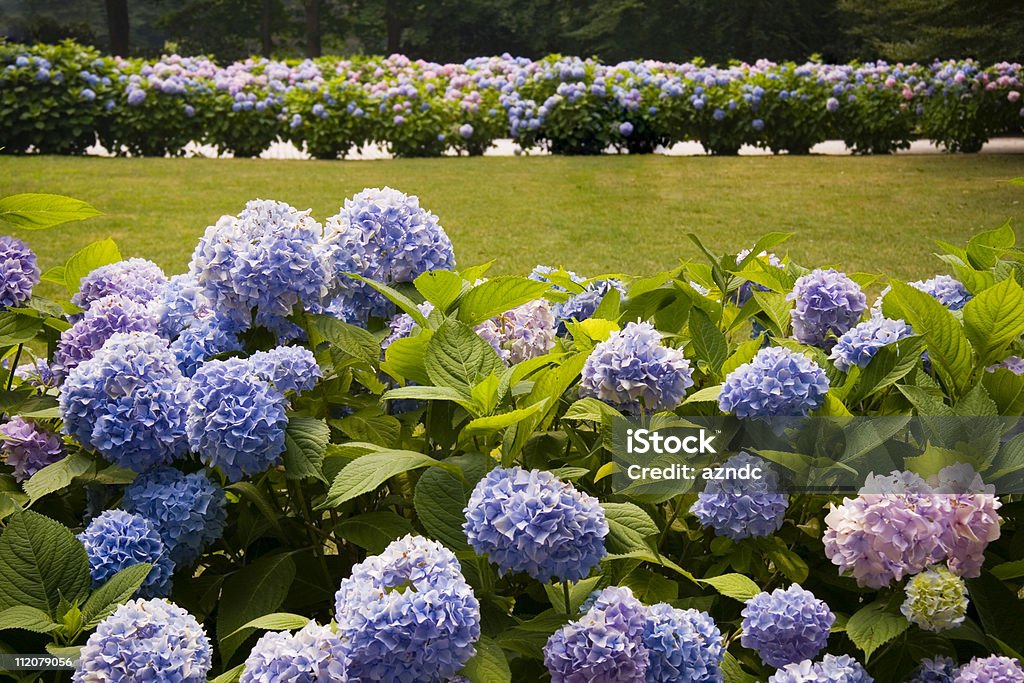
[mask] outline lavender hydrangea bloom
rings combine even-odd
[[[409,337],[418,326],[412,316],[407,313],[401,313],[392,317],[388,323],[390,332],[381,344],[382,351],[387,349],[395,340]],[[433,311],[435,306],[429,302],[423,302],[417,306],[420,312],[427,318]]]
[[[826,654],[821,662],[813,662],[808,659],[801,662],[788,664],[767,679],[769,683],[873,683],[873,679],[859,662],[847,655],[838,656]]]
[[[270,383],[281,393],[292,391],[299,393],[312,389],[323,375],[312,352],[303,347],[293,346],[281,346],[269,351],[257,352],[250,357],[249,361],[255,373]]]
[[[201,625],[187,611],[165,600],[132,600],[119,607],[98,626],[83,648],[73,676],[73,683],[107,683],[158,680],[162,683],[204,683],[212,666],[210,643]],[[154,678],[154,672],[159,672],[159,678]]]
[[[32,362],[19,365],[15,370],[14,374],[22,383],[36,388],[41,393],[48,389],[57,387],[60,383],[60,379],[46,359],[42,358],[36,358]]]
[[[567,334],[567,328],[566,323],[575,321],[579,322],[591,318],[605,296],[615,289],[619,294],[620,298],[626,294],[626,289],[622,282],[616,279],[608,279],[604,280],[596,280],[586,285],[583,292],[574,295],[565,301],[554,305],[552,312],[557,323],[556,332],[560,337]]]
[[[12,466],[15,481],[24,482],[41,469],[62,459],[65,454],[64,444],[60,436],[41,428],[32,421],[24,419],[20,416],[14,416],[0,427],[0,432],[5,438],[0,441],[0,452],[8,466]]]
[[[60,414],[64,421],[64,431],[84,445],[93,448],[111,462],[139,472],[170,463],[184,455],[187,449],[185,422],[188,393],[186,383],[166,342],[152,333],[134,332],[113,335],[95,355],[72,370],[63,385],[59,401]]]
[[[880,349],[912,335],[914,331],[902,320],[887,319],[879,315],[858,324],[841,335],[832,350],[830,358],[838,369],[847,372],[854,366],[863,368],[867,366]]]
[[[1001,368],[1008,370],[1017,376],[1024,374],[1024,358],[1017,356],[1010,356],[997,364],[992,365],[987,368],[987,372],[996,372],[994,371]]]
[[[227,518],[225,492],[202,472],[186,474],[172,468],[159,468],[136,478],[125,490],[122,505],[129,512],[143,516],[158,533],[170,557],[177,567],[189,566],[209,545],[221,538]]]
[[[555,322],[550,305],[545,300],[535,300],[505,312],[476,326],[475,330],[477,334],[489,343],[506,363],[515,364],[548,353],[555,345]]]
[[[905,587],[906,599],[901,607],[901,612],[908,620],[923,629],[936,632],[952,629],[963,623],[968,607],[968,592],[963,580],[944,567],[939,566],[930,568],[912,578]]]
[[[471,589],[463,577],[460,564],[452,552],[436,542],[418,536],[406,536],[391,543],[380,555],[370,557],[353,567],[349,578],[343,579],[335,597],[338,634],[349,645],[351,658],[348,674],[353,679],[374,681],[439,683],[456,674],[475,653],[474,645],[480,635],[480,606]]]
[[[760,350],[751,362],[740,366],[726,377],[719,398],[719,409],[743,418],[786,416],[803,416],[820,407],[829,388],[828,379],[824,372],[816,363],[802,355],[781,347],[768,347]]]
[[[1018,661],[1009,657],[994,655],[984,658],[975,658],[961,668],[953,683],[1020,683],[1024,678],[1024,669]]]
[[[191,377],[202,364],[211,357],[223,353],[242,350],[242,345],[235,331],[236,326],[229,321],[212,315],[208,315],[195,321],[187,327],[171,342],[170,347],[184,376]]]
[[[953,683],[959,669],[955,660],[941,655],[933,658],[923,660],[911,674],[905,683]]]
[[[333,273],[342,290],[331,305],[332,311],[349,310],[356,321],[363,321],[370,315],[386,317],[393,308],[386,298],[364,283],[345,277],[344,273],[355,273],[374,280],[389,283],[409,283],[422,273],[434,270],[452,270],[455,266],[454,251],[450,240],[434,214],[420,207],[417,197],[386,187],[366,189],[346,201],[340,212],[327,220],[326,242],[333,247],[334,267]]]
[[[285,203],[265,200],[251,200],[237,217],[226,216],[208,228],[195,249],[190,266],[190,271],[219,315],[230,317],[245,327],[254,322],[278,333],[293,334],[286,318],[300,302],[308,309],[318,310],[327,293],[332,276],[331,249],[323,243],[322,227],[306,213]]]
[[[857,324],[867,306],[866,298],[859,285],[844,274],[832,269],[817,269],[799,278],[787,298],[796,302],[791,314],[793,325],[794,338],[803,343],[828,348],[831,344],[831,335],[840,336]]]
[[[812,659],[826,646],[835,616],[825,603],[796,583],[785,589],[777,589],[771,593],[763,592],[748,600],[742,612],[743,619],[741,643],[744,647],[755,650],[766,664],[777,667],[807,659]]]
[[[642,681],[646,679],[649,663],[649,654],[643,642],[646,620],[646,611],[628,588],[610,587],[601,592],[587,612],[578,620],[569,623],[549,638],[544,649],[544,662],[551,676],[552,683],[588,683],[599,681],[610,683]]]
[[[154,312],[158,319],[159,331],[161,335],[172,340],[183,330],[205,314],[210,314],[210,303],[204,295],[197,279],[193,273],[185,273],[171,277],[154,304]]]
[[[158,321],[150,307],[118,294],[112,294],[95,301],[89,307],[72,326],[62,332],[54,358],[55,364],[54,370],[60,377],[64,377],[82,362],[90,359],[114,334],[132,332],[156,332],[158,328]]]
[[[486,554],[498,567],[500,572],[523,572],[540,581],[559,580],[579,580],[586,577],[606,554],[604,539],[610,531],[603,510],[596,499],[575,489],[571,484],[560,481],[549,472],[537,470],[529,471],[515,467],[493,469],[476,485],[465,509],[466,521],[463,527],[470,543],[478,554]]]
[[[723,467],[738,470],[746,466],[760,469],[763,475],[759,480],[734,478],[710,481],[691,508],[692,512],[704,526],[713,528],[716,535],[728,537],[735,541],[750,538],[770,536],[782,527],[788,505],[788,496],[781,491],[778,474],[761,458],[742,452],[726,460]]]
[[[21,305],[30,298],[33,287],[39,283],[41,274],[35,254],[24,242],[9,236],[0,236],[0,310]]]
[[[586,361],[581,376],[580,395],[600,399],[625,410],[634,411],[641,408],[648,411],[671,410],[681,403],[689,387],[693,386],[692,370],[682,351],[662,345],[660,333],[649,322],[634,323],[630,322],[622,331],[615,333],[607,340],[597,344]]]
[[[972,296],[961,282],[948,275],[939,275],[928,280],[909,282],[910,286],[928,294],[940,302],[943,306],[955,311],[963,308]]]
[[[166,597],[170,592],[174,564],[167,552],[157,532],[143,516],[119,510],[107,510],[92,520],[83,533],[78,537],[85,548],[88,557],[93,587],[97,588],[123,569],[143,563],[151,563],[153,567],[137,593],[142,597]]]
[[[208,361],[198,369],[192,379],[187,421],[188,443],[204,464],[219,468],[231,483],[238,481],[246,476],[258,474],[279,462],[285,447],[286,410],[287,402],[284,396],[254,372],[250,363],[240,358]]]
[[[72,298],[72,303],[82,308],[89,308],[93,302],[115,293],[140,304],[146,304],[158,298],[167,284],[167,279],[162,270],[152,261],[139,258],[132,258],[103,266],[92,271],[81,279],[79,290]]]
[[[721,667],[724,655],[722,634],[709,614],[692,609],[684,610],[674,608],[666,603],[660,603],[647,608],[643,640],[649,654],[649,664],[645,683],[721,683],[724,677]]]
[[[268,632],[258,640],[244,664],[244,669],[239,683],[346,683],[349,679],[347,674],[348,660],[347,647],[330,628],[312,622],[294,634],[283,632]]]

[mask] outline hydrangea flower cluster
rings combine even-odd
[[[348,644],[351,659],[347,675],[356,680],[380,680],[441,682],[458,673],[475,652],[474,644],[480,637],[480,605],[462,575],[460,565],[454,554],[439,543],[417,536],[407,536],[393,542],[381,553],[353,566],[350,577],[343,579],[335,598],[338,636]]]
[[[83,533],[78,537],[85,548],[88,557],[93,587],[99,587],[120,571],[128,567],[149,562],[153,567],[137,593],[142,597],[165,597],[170,593],[172,575],[175,567],[156,530],[142,516],[119,510],[107,510],[92,520]]]
[[[788,664],[768,678],[768,683],[873,683],[873,679],[866,671],[861,664],[847,655],[838,656],[826,654],[820,663],[807,660],[797,663]]]
[[[859,285],[844,274],[832,269],[817,269],[797,279],[792,292],[786,297],[796,302],[791,313],[794,337],[803,343],[828,348],[833,344],[832,337],[842,335],[858,323],[867,306],[866,298]]]
[[[190,271],[218,314],[230,317],[244,327],[254,322],[283,335],[294,333],[285,319],[300,302],[308,309],[318,309],[329,288],[333,275],[329,248],[324,244],[322,226],[306,213],[285,203],[267,200],[251,200],[237,216],[225,216],[208,228],[196,247],[190,265]]]
[[[204,683],[212,667],[210,642],[202,627],[190,613],[170,602],[158,599],[144,600],[140,599],[127,602],[102,621],[83,647],[73,677],[73,683],[113,683],[117,681],[132,681],[155,680],[153,672],[159,672],[159,680],[169,683]]]
[[[157,317],[160,334],[171,340],[201,317],[211,314],[210,303],[204,295],[197,279],[193,273],[183,273],[171,277],[154,303],[154,312]]]
[[[918,667],[912,672],[906,683],[953,683],[959,669],[956,661],[948,657],[939,655],[933,658],[922,660]]]
[[[1018,683],[1024,679],[1024,669],[1018,661],[1009,657],[994,655],[983,658],[974,658],[960,669],[953,683]]]
[[[115,294],[141,304],[146,304],[160,297],[164,288],[167,284],[167,279],[161,268],[151,261],[140,258],[131,258],[96,268],[81,279],[79,289],[72,297],[72,303],[84,309],[89,308],[92,303],[107,296]]]
[[[158,329],[158,321],[149,305],[139,303],[120,294],[112,294],[92,302],[72,326],[62,332],[54,357],[56,374],[63,377],[81,363],[89,359],[116,333],[138,332],[156,333]]]
[[[74,368],[64,383],[59,400],[59,408],[65,432],[115,464],[140,472],[174,461],[186,453],[185,419],[189,396],[186,383],[166,342],[152,332],[115,333],[93,357]]]
[[[570,484],[559,480],[548,471],[514,468],[494,468],[475,486],[465,509],[466,521],[463,527],[469,542],[478,554],[486,554],[498,567],[500,572],[524,572],[543,583],[553,579],[576,581],[586,577],[606,554],[604,540],[610,530],[603,509],[595,498],[577,490]]]
[[[18,306],[28,300],[35,285],[39,283],[41,274],[35,254],[24,242],[9,236],[0,236],[0,310]]]
[[[559,336],[564,336],[567,332],[566,322],[578,322],[591,318],[607,294],[615,289],[619,294],[620,298],[625,296],[626,289],[623,283],[616,279],[606,279],[596,280],[586,285],[583,292],[570,296],[566,301],[555,304],[552,308],[552,312],[557,323],[556,332]]]
[[[967,589],[962,579],[943,566],[929,568],[911,578],[906,587],[906,599],[901,608],[902,614],[911,622],[923,629],[936,632],[952,629],[963,623],[969,603]]]
[[[65,454],[64,444],[60,436],[41,428],[34,422],[15,415],[0,427],[0,435],[6,438],[0,441],[0,451],[7,465],[12,467],[15,481],[24,482],[41,469],[63,458]]]
[[[242,346],[236,333],[237,326],[230,321],[209,314],[195,321],[189,326],[183,329],[171,343],[170,347],[176,358],[180,369],[187,378],[193,376],[198,368],[211,357],[223,353],[242,350]]]
[[[205,465],[219,468],[231,483],[238,481],[246,476],[258,474],[278,463],[285,448],[286,409],[287,399],[267,381],[258,375],[248,360],[237,358],[209,361],[200,367],[192,378],[186,428],[190,447]]]
[[[988,367],[987,372],[993,372],[1000,368],[1008,370],[1018,376],[1024,373],[1024,358],[1017,356],[1010,356],[999,363]]]
[[[694,384],[690,364],[681,350],[664,346],[661,342],[661,334],[648,322],[635,323],[631,322],[622,330],[613,334],[609,339],[597,344],[585,362],[581,377],[580,396],[597,398],[628,411],[644,410],[648,411],[671,410],[681,403],[688,389]]]
[[[964,285],[953,277],[946,275],[939,275],[929,280],[909,282],[910,286],[928,294],[937,300],[944,306],[954,311],[962,309],[972,297]]]
[[[742,612],[743,617],[741,643],[744,647],[755,650],[766,664],[777,667],[814,658],[826,646],[835,617],[828,605],[798,584],[793,584],[787,589],[776,589],[771,593],[763,592],[748,600]]]
[[[221,538],[227,517],[225,493],[221,487],[213,482],[202,472],[185,474],[175,469],[165,467],[140,475],[125,489],[122,506],[128,511],[143,516],[159,535],[170,557],[178,567],[190,565],[210,544]]]
[[[386,298],[364,283],[342,276],[346,273],[353,273],[385,283],[400,283],[411,282],[422,273],[434,270],[452,270],[455,266],[454,251],[450,240],[434,214],[420,207],[417,197],[387,187],[367,189],[347,200],[338,214],[328,219],[325,241],[333,248],[333,276],[340,279],[342,290],[331,304],[332,313],[345,315],[352,322],[365,321],[368,316],[388,317],[392,308]]]
[[[515,364],[548,353],[555,345],[555,321],[550,305],[544,300],[536,300],[524,304],[483,322],[475,327],[477,334],[490,344],[504,361],[509,364]]]
[[[711,527],[718,536],[725,536],[735,541],[750,538],[770,536],[782,527],[788,505],[788,495],[781,490],[778,473],[762,459],[742,451],[730,458],[722,465],[728,471],[737,471],[746,466],[760,469],[763,476],[758,479],[742,479],[735,476],[726,479],[709,481],[690,509],[704,527]]]
[[[239,683],[345,683],[349,680],[347,672],[348,664],[348,652],[346,646],[330,627],[311,623],[294,634],[283,632],[268,632],[258,640],[244,664],[244,669]]]
[[[829,357],[838,369],[848,373],[852,366],[863,368],[867,366],[880,349],[912,335],[914,330],[902,320],[895,320],[876,315],[868,320],[860,323],[844,333],[839,337]]]
[[[793,417],[806,415],[821,406],[829,388],[828,377],[816,363],[804,356],[783,347],[768,347],[760,350],[751,362],[740,366],[727,375],[719,397],[719,406],[722,411],[731,413],[741,418],[749,418],[785,416]]]
[[[277,391],[283,393],[291,391],[301,393],[312,389],[323,376],[322,372],[312,352],[304,347],[294,346],[281,346],[271,350],[257,352],[250,357],[249,361],[256,375],[271,383]]]
[[[721,668],[724,652],[722,634],[709,614],[692,609],[682,610],[663,602],[647,608],[643,642],[649,654],[649,665],[646,679],[647,683],[722,683],[724,676]]]

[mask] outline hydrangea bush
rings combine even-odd
[[[25,243],[6,240],[8,296],[0,313],[0,616],[0,645],[7,652],[51,652],[74,659],[73,681],[504,683],[519,681],[674,683],[1020,683],[1024,646],[1020,460],[1024,290],[1016,279],[1021,255],[1009,226],[979,234],[963,248],[943,244],[945,273],[918,283],[802,267],[783,254],[783,233],[649,277],[585,275],[542,265],[527,275],[495,275],[485,266],[460,266],[439,218],[398,189],[367,189],[322,224],[309,212],[264,198],[210,223],[186,272],[168,277],[147,260],[124,258],[106,243],[75,255],[62,269],[38,264]],[[724,475],[668,491],[622,485],[617,450],[623,424],[651,429],[715,424],[716,451],[702,456]],[[606,95],[573,87],[513,104],[522,135],[543,115],[569,127],[575,106]],[[563,83],[596,78],[593,63],[547,62]],[[660,140],[655,120],[638,120],[617,135]],[[155,70],[134,90],[155,99],[153,79],[174,83],[175,70]],[[48,198],[67,218],[96,212],[73,200]],[[30,216],[37,194],[4,200]],[[708,82],[703,105],[731,112]],[[736,90],[763,99],[783,85]],[[478,111],[466,142],[487,129]],[[272,79],[291,73],[263,63]],[[42,297],[41,280],[60,297]],[[777,134],[773,145],[798,144]]]

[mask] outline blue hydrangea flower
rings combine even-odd
[[[102,621],[83,648],[73,676],[73,683],[112,683],[116,681],[159,681],[163,683],[205,683],[212,667],[210,642],[201,625],[187,611],[165,600],[140,600],[127,601]]]
[[[171,277],[154,304],[154,312],[158,319],[159,331],[162,336],[172,339],[202,316],[211,314],[210,303],[205,296],[195,275],[191,273],[183,273]]]
[[[947,567],[941,565],[932,567],[912,577],[905,588],[906,598],[901,607],[901,612],[908,620],[923,629],[936,632],[952,629],[962,624],[965,618],[969,602],[967,588],[962,578],[952,573]]]
[[[60,377],[64,377],[79,364],[91,358],[114,334],[132,332],[156,332],[158,328],[158,321],[152,309],[146,304],[141,304],[120,294],[113,294],[94,301],[71,327],[62,332],[54,357],[55,371]]]
[[[867,307],[866,298],[859,285],[844,274],[832,269],[817,269],[799,278],[787,298],[796,302],[791,312],[794,338],[803,343],[828,348],[833,342],[832,337],[841,335],[858,323]]]
[[[821,662],[813,662],[809,660],[789,664],[778,671],[768,679],[769,683],[873,683],[873,679],[859,662],[847,655],[838,656],[826,654]]]
[[[967,664],[962,667],[955,678],[953,683],[1020,683],[1024,678],[1024,669],[1017,660],[1004,656],[992,655],[984,658],[974,658]]]
[[[741,418],[787,416],[803,416],[820,407],[829,388],[827,376],[818,365],[806,357],[782,347],[768,347],[760,350],[751,362],[738,367],[726,377],[719,398],[719,406],[722,411],[732,413]]]
[[[168,281],[161,268],[151,261],[139,258],[132,258],[103,266],[92,271],[81,279],[79,290],[72,298],[72,302],[83,309],[89,307],[93,302],[112,294],[117,294],[141,304],[149,303],[159,297]]]
[[[475,653],[474,645],[480,635],[480,606],[461,572],[461,566],[453,553],[435,541],[412,535],[394,541],[381,553],[353,566],[350,577],[343,580],[335,597],[338,634],[349,645],[351,656],[349,675],[353,679],[374,681],[440,683],[455,675]]]
[[[15,370],[15,376],[24,384],[34,387],[42,393],[46,390],[59,386],[61,379],[56,373],[51,365],[43,358],[36,358],[32,362],[19,365]]]
[[[551,676],[552,683],[589,683],[599,681],[610,683],[645,681],[649,663],[649,654],[643,642],[646,619],[645,609],[633,596],[628,588],[611,587],[600,593],[594,604],[579,620],[571,622],[553,634],[544,647],[544,662]]]
[[[307,309],[318,310],[327,293],[332,275],[330,249],[324,244],[322,227],[306,213],[285,203],[266,200],[251,200],[237,217],[226,216],[208,228],[195,249],[190,266],[190,271],[219,315],[232,318],[244,327],[254,322],[281,334],[292,334],[292,327],[285,319],[300,302]]]
[[[827,605],[796,583],[785,589],[777,589],[771,593],[763,592],[748,600],[741,613],[743,617],[741,644],[745,647],[757,651],[763,662],[770,666],[780,667],[807,659],[813,659],[826,646],[835,617]]]
[[[303,347],[293,346],[281,346],[269,351],[255,353],[250,357],[249,361],[255,373],[270,383],[281,393],[292,391],[299,393],[312,389],[323,375],[312,352]]]
[[[928,294],[940,302],[943,306],[955,311],[963,308],[972,296],[961,282],[948,275],[939,275],[928,280],[909,282],[910,286]]]
[[[705,527],[711,527],[717,535],[727,537],[737,541],[747,538],[766,537],[778,531],[783,525],[788,504],[788,496],[781,489],[778,475],[772,467],[761,458],[742,452],[726,460],[723,467],[737,471],[745,466],[760,469],[762,476],[757,479],[742,479],[734,476],[724,480],[710,480],[691,508],[692,512]]]
[[[724,653],[722,634],[709,614],[692,609],[684,610],[674,608],[666,602],[647,607],[643,642],[649,653],[649,666],[646,677],[646,683],[721,683],[724,677],[721,669]]]
[[[30,298],[33,287],[39,283],[41,274],[35,254],[24,242],[9,236],[0,236],[0,310],[21,305]]]
[[[142,597],[165,597],[170,593],[172,575],[175,567],[157,532],[143,516],[119,510],[107,510],[92,520],[83,533],[78,537],[85,548],[89,561],[93,587],[98,588],[123,569],[143,563],[151,563],[153,567],[137,594]]]
[[[868,320],[860,323],[841,335],[833,348],[829,358],[834,361],[835,366],[844,372],[848,372],[852,366],[866,367],[881,348],[913,335],[911,327],[902,320],[895,320],[876,315]]]
[[[581,375],[580,396],[597,398],[628,411],[642,409],[646,411],[672,410],[681,403],[689,387],[693,386],[692,370],[682,351],[662,345],[660,333],[648,322],[635,323],[631,322],[621,331],[613,334],[609,339],[597,344],[586,361]]]
[[[188,566],[211,544],[221,538],[226,521],[226,497],[223,489],[201,472],[186,474],[172,468],[159,468],[136,478],[125,490],[122,505],[129,512],[143,516],[158,533],[170,557],[178,567]]]
[[[0,441],[0,453],[8,466],[12,467],[15,481],[24,482],[41,469],[62,459],[65,455],[64,444],[60,436],[41,428],[34,422],[15,415],[0,427],[0,435],[6,438]]]
[[[279,462],[285,447],[286,410],[287,400],[265,380],[257,375],[248,361],[238,358],[208,361],[198,369],[192,379],[187,421],[188,443],[204,464],[219,468],[231,483],[248,476],[261,473]]]
[[[579,322],[590,318],[608,293],[614,290],[618,291],[620,297],[625,296],[626,290],[622,282],[616,279],[607,279],[605,280],[596,280],[586,285],[583,292],[572,296],[564,302],[555,304],[552,311],[557,324],[556,333],[560,336],[564,336],[567,332],[566,323],[574,321]]]
[[[994,371],[1001,368],[1008,370],[1016,375],[1024,374],[1024,358],[1017,356],[1010,356],[997,364],[992,365],[987,368],[987,372],[996,372]]]
[[[489,343],[506,363],[514,364],[546,354],[555,346],[555,322],[550,305],[544,300],[534,300],[526,303],[483,322],[474,328],[478,335]]]
[[[194,321],[187,327],[171,342],[170,347],[184,376],[191,377],[199,367],[211,357],[223,353],[241,351],[242,346],[237,333],[238,327],[235,322],[212,315],[207,315]]]
[[[905,683],[953,683],[959,670],[958,664],[951,658],[942,655],[923,660],[911,674]]]
[[[183,456],[187,450],[185,423],[188,394],[187,385],[165,340],[152,333],[133,332],[113,335],[93,357],[77,366],[65,380],[59,400],[60,414],[64,421],[64,431],[84,445],[95,449],[109,461],[137,472],[142,472],[171,462]]]
[[[258,640],[244,664],[244,669],[239,683],[344,683],[348,681],[348,656],[347,647],[330,628],[312,622],[294,634],[283,632],[268,632]]]
[[[463,527],[469,541],[478,554],[485,554],[503,572],[524,572],[543,583],[552,579],[576,581],[586,577],[606,554],[604,540],[610,530],[603,509],[595,498],[578,491],[570,484],[559,480],[548,471],[494,468],[475,487],[464,510],[466,521]]]
[[[418,198],[390,188],[368,188],[346,201],[340,212],[327,220],[326,240],[334,249],[334,274],[342,290],[331,305],[333,311],[349,310],[356,321],[364,321],[369,316],[388,317],[393,308],[386,298],[364,283],[345,277],[344,273],[354,273],[384,283],[408,283],[424,272],[435,270],[452,270],[455,266],[454,251],[450,240],[434,214],[420,207]]]

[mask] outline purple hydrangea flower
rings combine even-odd
[[[535,300],[505,312],[476,326],[475,331],[494,348],[504,362],[514,364],[548,353],[555,345],[555,322],[550,305],[544,300]]]
[[[83,683],[154,680],[154,672],[159,672],[159,680],[177,683],[204,683],[211,668],[211,645],[201,625],[187,611],[165,600],[132,600],[119,607],[99,625],[82,649],[73,678],[73,683]]]
[[[113,463],[139,472],[170,463],[184,455],[187,449],[185,434],[185,419],[188,394],[186,383],[165,340],[147,332],[115,333],[95,355],[72,370],[63,384],[59,405],[65,432]]]
[[[146,91],[138,88],[132,88],[128,89],[127,102],[130,106],[139,106],[144,102],[147,96]]]
[[[631,136],[634,131],[634,127],[632,123],[627,121],[623,122],[619,125],[619,132],[623,137],[627,137]]]
[[[158,321],[151,307],[147,304],[141,304],[120,294],[110,294],[92,302],[78,320],[69,328],[62,332],[54,358],[54,371],[59,377],[64,377],[80,364],[89,359],[115,334],[131,332],[156,332],[158,328]]]
[[[1024,373],[1024,358],[1017,356],[1010,356],[997,364],[992,365],[987,368],[987,372],[996,372],[994,371],[1001,368],[1008,370],[1018,376]]]
[[[870,319],[860,323],[841,335],[832,349],[830,358],[838,369],[847,372],[854,366],[863,368],[867,366],[880,349],[912,335],[914,331],[902,320],[887,319],[881,316],[874,316]]]
[[[137,593],[142,597],[166,597],[170,592],[174,565],[157,532],[144,517],[119,510],[107,510],[92,520],[83,533],[78,537],[85,548],[89,561],[93,587],[98,588],[123,569],[143,563],[151,563],[153,567]]]
[[[763,592],[748,600],[742,612],[743,617],[741,643],[744,647],[755,650],[766,664],[777,667],[814,658],[826,646],[835,617],[826,603],[817,598],[798,584],[793,584],[787,589],[777,589],[771,593]]]
[[[681,403],[689,387],[693,386],[692,370],[682,351],[662,345],[660,333],[648,322],[635,323],[631,322],[622,331],[615,333],[607,340],[597,344],[585,362],[581,377],[580,394],[596,398],[630,411],[641,409],[648,411],[671,410]]]
[[[478,554],[485,555],[498,566],[500,572],[524,572],[543,583],[552,579],[576,581],[586,577],[606,554],[604,540],[609,531],[603,509],[595,498],[576,490],[571,484],[560,481],[548,471],[530,470],[494,468],[476,485],[465,509],[466,521],[463,527],[469,541]]]
[[[312,389],[323,375],[312,352],[301,346],[281,346],[268,351],[257,352],[250,357],[249,361],[255,373],[270,383],[281,393],[292,391],[299,393]]]
[[[745,466],[761,469],[762,477],[755,479],[742,479],[737,477],[710,481],[691,508],[692,512],[705,527],[711,527],[717,535],[728,537],[735,541],[750,538],[770,536],[782,527],[788,505],[788,497],[780,488],[778,474],[761,458],[742,452],[726,460],[723,466],[737,471]]]
[[[859,285],[844,274],[832,269],[817,269],[799,278],[787,298],[796,302],[791,314],[794,336],[799,342],[829,348],[832,343],[831,337],[841,335],[858,323],[867,306],[866,298]]]
[[[826,654],[821,662],[813,662],[808,659],[801,662],[788,664],[767,679],[769,683],[873,683],[873,679],[858,661],[847,655],[838,656]]]
[[[19,365],[15,370],[15,375],[22,383],[36,388],[41,393],[48,389],[55,388],[60,384],[60,378],[55,372],[53,367],[43,358],[36,358],[32,362]]]
[[[33,287],[39,283],[41,274],[35,254],[24,242],[9,236],[0,236],[0,310],[21,305],[30,298]]]
[[[574,295],[564,302],[558,303],[552,308],[552,312],[557,322],[557,334],[563,337],[567,332],[566,323],[574,321],[579,322],[590,318],[608,293],[615,290],[619,293],[620,298],[625,295],[626,289],[622,282],[616,279],[607,279],[605,280],[596,280],[586,285],[583,292]]]
[[[829,388],[827,376],[818,365],[806,357],[782,347],[769,347],[760,350],[751,362],[738,367],[726,377],[719,398],[719,409],[742,418],[786,416],[803,416],[820,407]]]
[[[975,658],[961,668],[953,683],[1019,683],[1024,680],[1024,669],[1018,661],[1009,657],[994,655],[983,658]]]
[[[160,334],[169,339],[176,337],[182,330],[191,325],[199,318],[211,314],[210,303],[206,298],[195,276],[189,272],[171,277],[154,304],[154,314],[158,317]]]
[[[941,655],[933,658],[923,660],[911,674],[905,683],[953,683],[959,669],[955,660]]]
[[[328,627],[312,622],[294,634],[283,632],[269,632],[262,636],[254,646],[244,664],[244,669],[239,683],[345,683],[349,680],[347,672],[348,664],[348,653],[346,644]]]
[[[692,609],[685,610],[677,609],[666,603],[660,603],[647,608],[644,630],[643,642],[649,654],[649,664],[645,683],[721,683],[724,677],[721,667],[725,652],[721,633],[714,621],[708,614]]]
[[[167,284],[167,279],[162,270],[152,261],[139,258],[131,258],[97,268],[81,278],[79,290],[72,298],[72,303],[82,308],[89,308],[91,303],[114,293],[141,304],[145,304],[158,298]]]
[[[0,427],[0,432],[5,438],[0,441],[0,452],[8,466],[13,467],[15,480],[19,482],[24,482],[41,469],[62,459],[66,455],[63,441],[58,435],[41,428],[34,422],[15,415]]]
[[[387,349],[396,340],[409,337],[418,326],[412,317],[407,313],[401,313],[392,317],[388,323],[390,332],[381,343],[382,351]],[[423,302],[417,306],[420,312],[427,318],[433,312],[434,306],[429,302]]]
[[[459,134],[463,139],[467,140],[471,138],[474,133],[474,127],[470,124],[467,123],[460,126],[459,130]]]
[[[955,311],[963,308],[972,296],[961,282],[948,275],[939,275],[928,280],[909,282],[910,286],[928,294],[940,302],[943,306]]]
[[[211,544],[221,538],[227,517],[225,493],[221,487],[213,482],[202,472],[186,474],[172,468],[159,468],[136,478],[125,490],[122,505],[127,511],[143,516],[159,535],[170,557],[178,567],[188,566]]]
[[[475,652],[474,645],[480,635],[480,606],[461,572],[461,566],[453,553],[438,543],[418,536],[407,536],[393,542],[381,553],[353,566],[350,577],[343,580],[335,597],[338,634],[349,646],[351,654],[349,676],[357,680],[420,681],[444,681],[458,673]]]
[[[198,368],[211,357],[223,353],[242,350],[242,345],[235,331],[238,326],[229,321],[210,314],[195,321],[187,327],[171,342],[170,347],[183,374],[187,377],[193,376]]]

